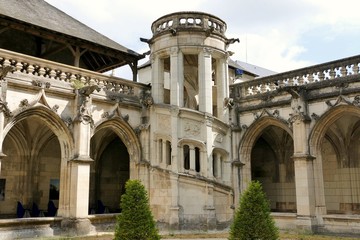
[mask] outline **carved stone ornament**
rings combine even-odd
[[[140,125],[134,129],[135,134],[138,136],[139,136],[142,131],[149,129],[149,126],[151,125],[147,124],[142,124]]]
[[[216,135],[215,140],[216,142],[221,143],[224,141],[224,135],[223,135],[219,133],[219,134]]]
[[[141,97],[140,100],[141,104],[143,104],[146,108],[150,108],[153,104],[154,103],[153,99],[151,95],[151,92],[148,90],[143,92]]]
[[[78,90],[79,95],[87,96],[87,97],[91,94],[96,90],[98,93],[101,90],[99,86],[95,85],[91,85],[93,86],[86,86],[79,89]]]
[[[314,113],[310,116],[315,120],[317,120],[321,117],[315,113]]]
[[[187,137],[188,136],[199,136],[201,131],[201,129],[199,125],[193,123],[187,122],[186,122],[184,126],[184,131]]]
[[[129,120],[129,116],[128,114],[124,115],[122,115],[121,110],[121,109],[118,103],[116,103],[115,107],[112,111],[106,112],[105,112],[100,116],[103,118],[109,119],[113,118],[118,117],[122,119],[126,122],[130,121]]]
[[[307,115],[302,112],[300,112],[296,114],[289,114],[290,116],[289,120],[287,121],[292,124],[298,122],[311,121],[311,118]]]
[[[256,120],[257,120],[262,117],[264,116],[268,116],[273,117],[279,119],[281,119],[279,110],[276,109],[272,114],[268,109],[263,109],[260,113],[258,112],[253,113],[255,121]]]
[[[226,97],[224,100],[224,107],[227,108],[231,109],[233,108],[235,103],[234,104],[234,100],[235,99],[231,98]]]
[[[49,88],[51,87],[51,83],[49,82],[44,82],[37,80],[33,80],[32,83],[33,86],[44,88]]]
[[[86,125],[89,124],[90,124],[92,128],[94,126],[94,122],[91,115],[91,100],[89,96],[96,88],[95,87],[93,88],[87,86],[78,90],[78,111],[75,121],[79,121]]]
[[[353,102],[352,103],[354,106],[359,107],[360,107],[360,95],[356,95],[354,98]]]
[[[29,103],[27,99],[24,99],[20,102],[19,107],[23,109],[24,109],[28,107],[29,105]]]
[[[87,125],[88,124],[90,124],[92,126],[94,125],[94,121],[93,120],[90,112],[88,107],[86,106],[87,104],[85,103],[79,107],[78,116],[77,115],[77,120]]]
[[[349,101],[351,100],[341,95],[339,96],[338,97],[334,103],[331,102],[331,100],[328,100],[324,102],[331,108],[341,104],[355,105],[354,103],[355,101],[355,104],[357,100],[354,99],[354,102]]]
[[[4,102],[1,98],[0,101],[0,112],[3,112],[5,117],[12,117],[12,114],[10,110],[7,105],[7,102]]]
[[[0,67],[0,80],[4,80],[4,79],[10,71],[11,72],[15,70],[16,69],[12,66],[4,66]]]
[[[56,112],[58,111],[59,107],[59,105],[55,104],[52,108],[53,111]]]

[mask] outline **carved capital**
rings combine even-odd
[[[304,122],[311,121],[311,118],[307,115],[302,112],[300,112],[296,114],[290,114],[290,117],[288,121],[292,124],[295,123]]]

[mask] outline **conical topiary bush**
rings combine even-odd
[[[231,225],[230,234],[229,240],[274,240],[279,239],[279,231],[275,224],[273,219],[270,214],[270,206],[261,185],[259,181],[252,181],[244,193],[243,193],[240,199],[239,206],[237,210],[235,215],[233,224]]]
[[[150,209],[149,200],[145,188],[139,180],[127,180],[125,187],[125,193],[121,196],[120,207],[122,210],[121,214],[117,218],[117,222],[115,232],[115,240],[159,240],[160,238],[157,228]]]

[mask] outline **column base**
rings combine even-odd
[[[170,216],[169,225],[169,229],[174,230],[179,230],[180,225],[179,224],[179,212],[181,207],[177,206],[171,206],[170,209]]]
[[[211,230],[216,229],[217,225],[216,215],[215,211],[215,207],[213,206],[204,206],[204,209],[207,214],[207,230]]]
[[[77,219],[70,218],[66,218],[61,221],[61,231],[68,236],[82,236],[87,235],[91,232],[92,226],[92,225],[89,219],[85,218],[75,218]]]
[[[317,220],[316,217],[304,216],[297,216],[296,221],[296,227],[299,232],[307,234],[316,233],[318,226]]]

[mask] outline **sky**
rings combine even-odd
[[[87,0],[45,0],[49,3],[97,31],[122,45],[139,53],[146,53],[149,49],[147,44],[138,39],[143,38],[152,38],[151,24],[160,17],[173,12],[184,11],[199,11],[209,13],[218,17],[227,23],[227,30],[225,34],[227,38],[239,38],[240,42],[232,44],[228,50],[234,52],[232,59],[247,62],[277,72],[282,72],[348,57],[360,54],[360,1],[354,0],[331,1],[327,0],[184,0],[178,1],[166,0],[103,0],[99,1]]]

